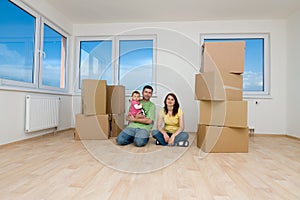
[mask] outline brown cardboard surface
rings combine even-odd
[[[119,85],[107,85],[107,101],[106,110],[107,114],[114,114],[125,113],[125,86]]]
[[[124,117],[124,113],[120,114],[112,114],[111,119],[112,117],[111,122],[111,137],[117,137],[119,134],[124,128],[124,122],[125,124]]]
[[[81,114],[77,114],[75,117],[75,128],[76,130],[75,135],[75,139],[77,138],[76,137],[81,139],[82,140],[101,140],[108,139],[109,137],[109,120],[108,115],[104,114],[105,115],[96,115],[88,116]]]
[[[236,128],[224,127],[212,126],[200,125],[199,123],[197,133],[197,147],[202,149],[201,150],[205,152],[218,153],[244,153],[248,152],[248,136],[249,138],[248,128]]]
[[[205,73],[200,73],[195,75],[195,99],[200,100],[212,100],[221,101],[228,100],[237,101],[241,101],[243,97],[242,92],[242,79],[241,75],[237,75],[233,74],[224,75],[224,79],[222,79],[221,75],[217,72],[203,72]],[[238,86],[236,87],[233,86]]]
[[[216,77],[217,79],[219,78],[221,79],[223,84],[225,87],[229,87],[238,88],[242,90],[243,88],[243,75],[239,74],[234,74],[230,73],[218,72],[220,73],[216,73]]]
[[[203,48],[201,67],[201,72],[212,72],[219,71],[227,73],[231,73],[242,74],[244,71],[245,44],[245,43],[246,42],[240,41],[242,42],[210,42],[204,43]]]
[[[209,125],[220,126],[235,127],[246,128],[247,126],[247,101],[200,101],[200,124]]]
[[[106,114],[106,103],[107,99],[106,94],[106,80],[94,80],[84,79],[86,80],[82,80],[82,90],[81,88],[82,102],[83,114],[88,115],[95,115]]]

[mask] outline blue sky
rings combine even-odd
[[[4,0],[0,0],[0,38],[6,38],[5,40],[0,41],[0,73],[1,77],[9,78],[13,77],[13,79],[18,81],[33,82],[33,74],[32,70],[33,62],[34,36],[34,22],[35,20],[32,16],[20,11],[20,9],[9,2]],[[27,53],[25,57],[25,52]],[[12,68],[11,66],[15,66]],[[24,39],[26,42],[25,44]]]
[[[120,84],[125,85],[131,90],[136,89],[141,89],[146,84],[152,85],[152,79],[153,45],[153,41],[149,40],[131,41],[132,40],[127,41],[123,40],[125,41],[120,41],[120,60],[119,58],[120,66]]]

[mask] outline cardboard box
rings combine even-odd
[[[247,101],[200,101],[200,124],[218,126],[236,127],[245,128],[247,127]]]
[[[248,128],[240,128],[220,127],[214,126],[198,125],[197,136],[197,147],[202,149],[201,150],[205,152],[218,153],[244,153],[248,152],[248,136],[249,138]]]
[[[98,115],[88,116],[81,114],[77,114],[75,117],[75,139],[88,140],[101,140],[108,139],[109,137],[109,119],[108,115]]]
[[[106,80],[90,80],[86,79],[82,81],[82,87],[81,91],[82,99],[82,104],[83,114],[88,115],[95,115],[106,114],[106,103],[107,99],[106,92]]]
[[[242,82],[242,76],[240,75],[231,74],[223,75],[224,79],[220,76],[223,76],[217,72],[206,72],[202,73],[196,74],[195,81],[195,99],[200,100],[211,100],[222,101],[227,100],[236,101],[240,101],[243,99]]]
[[[229,73],[242,74],[244,71],[245,44],[245,43],[246,42],[243,41],[239,42],[208,42],[204,43],[203,48],[201,66],[200,72],[211,72],[220,71],[225,73]]]
[[[124,117],[124,113],[120,114],[112,114],[111,117],[111,137],[117,137],[119,134],[124,128],[124,122],[125,124]]]
[[[114,114],[125,113],[125,86],[119,85],[108,85],[107,88],[107,103],[106,108],[107,114]]]

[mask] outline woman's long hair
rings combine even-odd
[[[168,96],[172,96],[173,97],[175,101],[172,112],[172,116],[175,116],[178,112],[178,110],[180,106],[177,98],[175,94],[174,93],[170,93],[165,97],[164,104],[164,110],[166,115],[168,112],[167,104],[166,103]]]

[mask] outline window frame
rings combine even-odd
[[[34,30],[35,31],[34,38],[34,50],[33,54],[34,56],[33,61],[34,59],[33,70],[33,83],[30,83],[12,80],[0,78],[0,88],[3,89],[26,91],[51,92],[49,93],[60,93],[64,94],[68,92],[69,88],[68,85],[69,75],[68,77],[69,69],[68,71],[69,55],[69,45],[70,35],[57,25],[49,20],[38,12],[31,8],[21,1],[17,0],[7,0],[10,2],[34,17],[35,17],[35,21]],[[42,78],[41,74],[42,68],[43,44],[43,37],[44,37],[43,33],[44,23],[46,23],[50,27],[66,38],[65,65],[65,88],[59,88],[48,86],[42,85]]]
[[[40,24],[40,32],[41,30],[40,39],[40,49],[38,50],[39,66],[39,74],[38,76],[39,88],[49,90],[58,91],[62,91],[66,92],[68,89],[68,75],[67,77],[68,71],[68,55],[69,35],[59,27],[50,21],[45,18],[42,18]],[[45,24],[61,35],[66,38],[65,53],[65,88],[59,88],[51,86],[43,85],[42,82],[43,61],[44,49],[44,26]]]
[[[150,85],[154,88],[153,95],[157,94],[156,93],[156,84],[157,86],[156,80],[156,76],[157,50],[156,52],[157,46],[157,35],[154,35],[150,34],[148,35],[128,35],[106,36],[77,36],[76,39],[76,53],[77,57],[76,62],[76,76],[75,81],[77,82],[73,85],[76,85],[76,89],[74,90],[76,94],[80,94],[81,93],[80,82],[79,84],[80,78],[80,42],[85,41],[100,41],[107,40],[112,41],[112,80],[113,84],[118,85],[119,83],[119,41],[122,40],[152,40],[153,42],[152,66],[152,79],[153,85]],[[127,96],[131,96],[132,91],[130,90],[125,89],[125,95]]]
[[[115,41],[116,39],[116,45],[115,52],[116,50],[115,65],[115,69],[116,71],[115,76],[115,80],[116,80],[115,84],[119,84],[119,55],[120,57],[119,52],[120,54],[119,47],[120,41],[129,40],[136,40],[134,41],[141,40],[151,40],[153,41],[153,45],[152,50],[153,50],[152,57],[152,81],[153,85],[151,85],[153,88],[153,95],[156,95],[156,84],[157,86],[156,79],[156,58],[157,40],[157,36],[155,35],[123,35],[119,36],[116,36]],[[132,92],[132,90],[129,90],[125,88],[125,95],[127,96],[131,96]]]
[[[270,34],[268,33],[224,33],[220,34],[216,33],[207,33],[203,34],[200,34],[200,46],[201,48],[203,44],[205,39],[244,39],[259,38],[263,38],[264,40],[264,58],[263,56],[264,61],[263,65],[264,65],[263,74],[263,78],[264,84],[263,91],[243,91],[243,98],[247,99],[258,98],[271,98],[271,90],[270,86],[271,81],[271,77],[270,68],[271,70],[270,61]],[[200,55],[200,64],[202,59]]]
[[[32,67],[33,67],[33,82],[31,83],[18,81],[14,80],[4,79],[0,77],[0,81],[1,83],[0,85],[9,86],[13,86],[31,88],[38,88],[38,80],[36,74],[38,73],[39,59],[38,52],[39,46],[40,26],[41,17],[40,16],[37,12],[33,10],[25,4],[19,1],[13,0],[8,0],[12,3],[15,4],[16,7],[18,7],[34,17],[35,17],[35,23],[34,28],[35,26],[34,43],[34,48],[33,57],[34,55],[33,61],[34,63]]]
[[[81,79],[80,64],[80,58],[81,60],[80,53],[80,44],[81,42],[92,41],[111,41],[112,43],[112,72],[112,82],[115,83],[114,76],[113,77],[114,71],[114,65],[113,61],[115,57],[115,53],[113,45],[114,45],[114,38],[110,36],[77,36],[76,39],[76,61],[76,68],[75,72],[76,76],[74,80],[75,80],[74,86],[77,87],[73,90],[76,94],[80,94],[81,92],[80,83]]]

